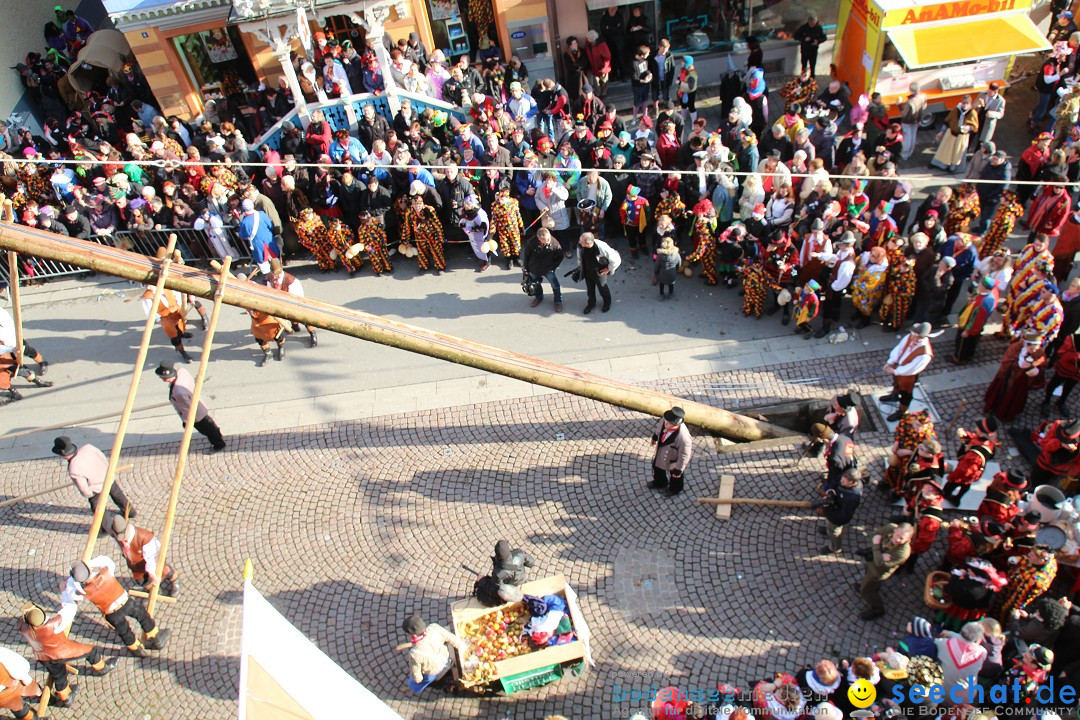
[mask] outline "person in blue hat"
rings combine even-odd
[[[697,114],[695,100],[698,87],[698,76],[693,57],[689,55],[684,55],[682,61],[683,66],[678,75],[678,82],[677,93],[684,121],[684,126],[690,126],[697,118]]]

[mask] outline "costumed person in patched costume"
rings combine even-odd
[[[1009,583],[996,597],[989,614],[996,618],[1005,628],[1013,621],[1014,610],[1021,610],[1048,590],[1052,584],[1058,569],[1057,561],[1052,551],[1044,546],[1034,546],[1024,555],[1014,556],[1005,570]]]
[[[694,263],[701,262],[702,270],[701,276],[705,278],[706,285],[718,285],[718,262],[716,233],[717,223],[715,208],[710,200],[702,200],[694,206],[693,212],[695,217],[692,234],[694,250],[683,259],[682,270],[685,274]],[[734,224],[721,235],[721,244],[731,238],[736,244],[746,231],[742,224]],[[734,268],[728,270],[725,263],[724,272],[735,273]],[[730,257],[733,253],[729,247],[725,253]],[[728,286],[733,285],[733,280],[728,280]]]
[[[379,276],[383,273],[391,273],[393,269],[388,250],[386,233],[382,224],[376,221],[368,210],[361,210],[358,214],[357,243],[363,247],[355,249],[359,252],[366,252],[375,275]],[[351,253],[354,248],[350,248]]]
[[[115,578],[115,562],[107,556],[97,556],[88,562],[76,561],[70,571],[74,595],[78,598],[85,598],[96,606],[130,652],[137,657],[147,657],[145,650],[160,650],[164,648],[171,632],[162,628],[139,601],[134,601]],[[142,639],[137,637],[129,625],[129,618],[135,620],[143,630]]]
[[[779,91],[779,96],[785,100],[785,111],[792,110],[792,105],[797,104],[804,106],[814,101],[817,96],[818,86],[810,68],[804,68],[800,75],[791,79],[783,85]],[[799,114],[801,108],[795,108],[795,115]]]
[[[891,257],[886,277],[885,290],[879,311],[883,331],[898,331],[905,323],[913,303],[917,284],[917,277],[915,272],[916,254],[912,249],[903,250],[902,238],[892,238],[889,245],[896,245],[900,251],[894,261]]]
[[[797,306],[795,314],[796,334],[802,333],[805,339],[810,339],[813,335],[812,321],[817,317],[820,307],[820,301],[817,293],[820,289],[820,285],[817,280],[811,279],[804,284],[801,288],[797,289]]]
[[[427,624],[420,615],[414,613],[403,622],[402,628],[408,635],[412,646],[409,652],[409,673],[408,684],[414,694],[418,694],[427,687],[445,679],[450,679],[450,671],[454,660],[449,648],[453,648],[463,654],[468,648],[468,644],[440,625],[435,623]]]
[[[496,198],[492,206],[491,215],[493,234],[498,246],[499,253],[506,259],[506,270],[510,269],[511,265],[520,267],[520,255],[522,236],[524,229],[524,225],[520,210],[520,205],[517,199],[511,197],[508,189],[500,189],[496,194]]]
[[[648,222],[649,205],[648,200],[640,196],[640,187],[631,184],[627,189],[626,197],[620,207],[620,217],[628,242],[632,258],[637,258],[639,251],[649,253],[645,239],[645,232]]]
[[[1009,318],[1009,331],[1012,337],[1019,337],[1033,330],[1043,335],[1047,343],[1055,337],[1064,317],[1064,311],[1057,294],[1059,289],[1053,282],[1051,275],[1048,271],[1040,279],[1033,283],[1015,299],[1014,306]]]
[[[1010,190],[1004,190],[1000,202],[990,223],[983,237],[979,252],[980,257],[985,258],[992,256],[1003,247],[1007,239],[1012,232],[1018,219],[1024,215],[1024,207],[1017,197],[1016,193]]]
[[[339,218],[330,219],[327,235],[337,260],[342,264],[351,276],[362,267],[363,258],[358,254],[350,254],[349,250],[356,242],[352,229]]]
[[[306,297],[301,282],[294,276],[284,271],[280,260],[274,258],[270,263],[270,272],[266,277],[265,286],[287,293],[296,297]],[[302,326],[308,333],[311,347],[317,346],[318,340],[315,327],[294,322],[291,326],[291,332],[297,332]],[[266,320],[267,326],[271,324]]]
[[[958,316],[957,325],[957,333],[954,351],[950,361],[955,364],[964,364],[971,361],[974,356],[986,324],[997,305],[999,296],[995,281],[990,275],[981,278],[977,284],[977,291],[971,295]]]
[[[325,272],[333,269],[336,263],[334,258],[331,254],[334,248],[326,226],[322,218],[309,207],[301,210],[295,229],[301,245],[313,254],[321,271]]]
[[[1007,472],[1003,471],[995,474],[983,500],[977,510],[976,514],[980,521],[989,520],[995,521],[1003,526],[1009,526],[1019,514],[1018,502],[1029,485],[1028,478],[1023,474],[1011,471]]]
[[[69,684],[69,664],[77,660],[86,660],[90,667],[87,675],[99,677],[109,674],[118,664],[117,658],[105,658],[102,648],[73,641],[67,635],[77,611],[77,602],[64,603],[59,612],[50,615],[41,607],[28,601],[23,607],[16,628],[30,646],[35,658],[45,669],[53,683],[53,693],[49,704],[56,707],[69,707],[75,690]]]
[[[718,278],[723,280],[726,287],[733,288],[737,281],[739,265],[744,255],[742,242],[746,237],[745,227],[740,223],[733,223],[730,227],[723,231],[716,240],[715,253],[716,263],[715,267]],[[703,261],[703,267],[705,267],[707,261]],[[705,239],[706,244],[709,239]]]
[[[872,321],[872,315],[877,311],[885,292],[886,276],[889,264],[886,248],[882,246],[877,246],[861,255],[858,270],[851,285],[851,294],[856,316],[855,328],[866,328]]]
[[[40,717],[30,705],[28,699],[40,697],[41,690],[31,675],[30,663],[20,655],[4,647],[0,647],[0,709],[10,710],[15,720],[35,720]]]
[[[760,318],[763,313],[766,299],[770,287],[760,258],[746,261],[741,270],[743,277],[743,303],[742,310],[747,317]]]
[[[157,576],[157,561],[161,546],[160,542],[152,531],[137,526],[120,515],[114,515],[111,522],[110,531],[119,546],[134,580],[144,588],[148,588],[155,584],[159,585],[161,594],[170,597],[176,597],[178,573],[174,568],[166,564],[162,578]]]
[[[1010,422],[1020,414],[1025,408],[1030,388],[1041,387],[1044,381],[1043,371],[1047,362],[1042,337],[1036,330],[1026,332],[1024,338],[1012,341],[1006,351],[999,366],[997,374],[987,389],[984,400],[983,413],[993,415],[1003,422]]]
[[[445,242],[442,224],[435,209],[425,204],[423,195],[413,195],[405,215],[401,236],[402,242],[407,246],[415,247],[418,266],[423,272],[433,267],[438,275],[446,266],[443,247]]]
[[[944,222],[945,234],[950,237],[960,232],[968,232],[970,225],[978,219],[981,213],[980,199],[973,184],[964,183],[953,194],[949,202],[949,213]]]
[[[886,418],[890,423],[900,420],[907,412],[913,397],[913,391],[919,375],[929,364],[933,357],[933,349],[929,340],[931,329],[930,323],[916,323],[909,334],[893,349],[883,369],[886,374],[892,378],[893,384],[892,391],[879,399],[884,403],[898,402],[898,409]]]
[[[958,463],[949,474],[943,492],[945,498],[958,507],[962,498],[972,485],[980,481],[988,463],[995,455],[1000,443],[997,434],[999,425],[997,419],[992,416],[980,418],[971,430],[961,428],[957,430],[957,436],[961,442]]]
[[[928,410],[925,409],[905,414],[898,423],[894,433],[894,441],[889,453],[887,466],[884,478],[885,486],[898,496],[902,495],[906,480],[906,470],[917,450],[924,441],[937,439],[933,421]]]
[[[686,207],[679,193],[679,177],[671,174],[664,182],[660,192],[660,198],[656,205],[654,215],[658,218],[662,215],[668,215],[676,223],[680,222],[686,214]]]

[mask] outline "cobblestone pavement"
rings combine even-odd
[[[853,617],[862,608],[852,586],[860,577],[860,565],[849,558],[860,537],[891,514],[879,492],[869,491],[839,558],[817,556],[819,523],[806,512],[738,506],[726,524],[692,498],[716,493],[721,472],[736,475],[738,496],[807,499],[822,467],[812,458],[795,463],[795,445],[719,453],[714,440],[698,432],[686,493],[671,500],[647,491],[650,418],[572,396],[548,396],[235,437],[224,454],[205,455],[205,441],[197,437],[187,472],[171,559],[181,569],[182,598],[160,610],[161,621],[175,633],[161,656],[141,661],[124,657],[117,672],[106,679],[80,678],[76,707],[56,717],[99,718],[223,718],[235,715],[242,564],[248,556],[255,561],[255,584],[276,607],[334,659],[407,718],[540,718],[553,711],[578,718],[628,718],[636,704],[612,700],[616,693],[657,683],[707,688],[722,680],[742,684],[825,656],[848,656],[883,647],[921,604],[918,576],[900,576],[886,584],[888,618],[868,625]],[[404,639],[398,628],[403,616],[418,610],[430,621],[449,623],[449,601],[468,595],[496,540],[505,537],[537,557],[536,576],[563,572],[578,590],[594,635],[594,670],[508,699],[475,699],[430,694],[416,700],[405,686],[406,657],[392,648]],[[64,571],[80,552],[89,513],[73,491],[0,511],[0,536],[5,558],[0,571],[0,607],[12,614],[27,598],[53,605]],[[853,384],[870,393],[881,389],[881,354],[864,352],[833,360],[671,380],[663,385],[683,396],[741,408],[782,398],[823,397]],[[176,443],[133,448],[123,456],[137,468],[120,479],[150,527],[160,527],[175,459]],[[62,477],[59,460],[8,463],[10,493],[24,493],[54,484]],[[976,416],[982,387],[965,387],[962,373],[936,401],[948,408],[967,398],[960,424]],[[78,617],[72,634],[120,651],[120,643],[90,608]],[[877,427],[860,435],[861,455],[872,461],[892,439]],[[980,352],[980,361],[995,364],[1004,344],[988,338]],[[0,642],[26,651],[11,622],[4,622]],[[120,558],[111,540],[101,539],[98,549]],[[929,374],[951,369],[939,358]],[[938,340],[941,358],[952,338]]]

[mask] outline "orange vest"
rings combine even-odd
[[[143,547],[155,538],[154,533],[147,529],[136,527],[134,536],[130,543],[119,543],[128,566],[136,580],[141,582],[146,575],[146,564],[143,552]],[[165,576],[169,576],[169,570],[166,566]]]
[[[60,618],[56,617],[36,628],[30,626],[20,619],[17,625],[18,630],[23,636],[32,649],[36,659],[43,662],[76,659],[87,655],[93,650],[93,646],[70,640],[66,634],[53,632]]]
[[[21,710],[24,706],[23,699],[29,697],[37,697],[41,691],[33,680],[30,684],[25,685],[11,677],[4,666],[0,664],[0,683],[4,688],[0,693],[0,708],[15,711]]]
[[[163,317],[180,312],[181,308],[178,299],[173,290],[168,288],[164,288],[160,297],[160,300],[156,309],[159,315]],[[149,300],[153,300],[154,288],[147,288],[142,295],[142,299]]]
[[[128,594],[111,573],[103,568],[96,573],[82,585],[85,596],[105,615],[111,614],[122,607],[128,601]]]

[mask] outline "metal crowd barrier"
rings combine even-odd
[[[177,236],[177,248],[187,264],[198,266],[208,266],[210,260],[222,260],[225,254],[232,255],[234,265],[251,260],[250,246],[238,236],[235,228],[226,226],[219,237],[211,238],[205,231],[188,228],[149,230],[120,231],[107,238],[98,238],[99,242],[152,257],[157,253],[158,249],[166,247],[168,243],[168,236],[174,232]]]

